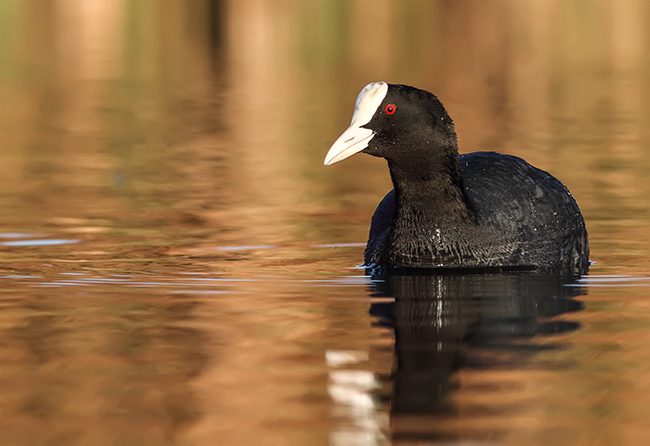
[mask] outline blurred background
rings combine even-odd
[[[343,350],[386,344],[386,335],[369,326],[367,282],[335,282],[340,288],[314,288],[313,278],[345,277],[360,262],[372,211],[391,186],[385,160],[360,155],[325,169],[321,164],[330,145],[348,125],[357,94],[366,83],[381,80],[415,86],[436,93],[455,121],[461,152],[491,150],[516,155],[556,176],[571,190],[583,212],[589,232],[593,275],[648,277],[650,267],[650,2],[643,0],[446,1],[240,0],[1,0],[0,5],[0,214],[3,273],[16,283],[4,281],[2,422],[3,444],[216,444],[362,444],[331,441],[337,425],[324,384],[323,351],[333,345]],[[533,370],[515,378],[535,399],[553,396],[541,406],[527,405],[501,418],[494,411],[480,422],[521,427],[502,444],[642,444],[647,438],[647,287],[619,295],[620,287],[590,296],[597,303],[579,317],[588,336],[582,355],[598,361],[571,375],[566,387],[548,390],[556,377]],[[168,290],[187,273],[220,275],[239,282],[214,294],[238,298],[208,301],[199,294],[177,295]],[[156,277],[133,286],[156,288],[147,296],[88,282],[83,294],[69,292],[75,282],[60,282],[61,274],[78,274]],[[582,420],[581,428],[566,428],[557,436],[541,435],[552,414]],[[50,237],[46,247],[15,243],[35,236]],[[390,370],[392,358],[385,351],[372,370]],[[475,427],[470,409],[457,432]],[[547,408],[574,407],[571,414]]]
[[[384,161],[361,155],[331,168],[321,168],[325,152],[348,123],[356,96],[365,83],[380,80],[417,86],[438,95],[455,121],[462,152],[493,150],[517,155],[560,178],[574,194],[586,214],[597,260],[599,243],[611,242],[612,231],[630,231],[635,243],[624,251],[643,250],[647,259],[649,176],[649,6],[647,1],[238,1],[54,0],[45,2],[3,0],[0,5],[1,51],[1,141],[2,221],[6,224],[64,217],[125,217],[142,212],[177,212],[214,220],[223,209],[245,219],[264,211],[266,230],[283,239],[336,237],[363,243],[366,229],[349,234],[326,234],[321,221],[307,229],[311,215],[343,209],[363,222],[390,185]]]

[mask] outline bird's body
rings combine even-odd
[[[579,208],[565,186],[549,174],[530,165],[520,158],[489,152],[479,152],[459,156],[460,167],[463,178],[464,202],[444,211],[439,207],[427,205],[427,200],[420,201],[417,206],[400,203],[400,211],[396,212],[396,193],[393,189],[380,203],[373,217],[365,257],[365,264],[428,267],[482,267],[525,266],[568,271],[584,271],[588,266],[587,256],[583,255],[587,245],[587,235]],[[578,230],[574,227],[577,220]]]
[[[516,157],[490,152],[478,152],[459,156],[453,123],[436,97],[430,93],[407,86],[375,83],[366,87],[359,96],[351,126],[332,147],[326,159],[327,165],[361,151],[387,159],[394,187],[378,206],[373,217],[364,263],[382,266],[465,268],[534,268],[576,274],[587,272],[589,249],[585,225],[578,206],[567,188],[556,178]]]

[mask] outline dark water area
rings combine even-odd
[[[609,445],[650,444],[650,3],[643,1],[434,1],[428,2],[366,1],[29,1],[0,1],[0,444],[5,445]],[[385,161],[360,154],[331,167],[321,165],[330,145],[348,125],[357,93],[366,83],[379,80],[413,85],[436,93],[455,121],[461,153],[490,149],[518,156],[556,176],[570,189],[585,216],[593,264],[585,277],[571,277],[533,272],[464,272],[424,271],[387,275],[360,267],[373,209],[391,187]]]

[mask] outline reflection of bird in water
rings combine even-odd
[[[587,272],[589,251],[585,224],[577,204],[566,187],[556,178],[516,157],[490,152],[478,152],[459,156],[456,133],[451,119],[440,101],[431,93],[411,87],[377,82],[367,85],[359,94],[350,126],[331,147],[325,159],[327,166],[359,152],[386,158],[395,190],[388,193],[377,208],[373,217],[364,263],[386,266],[446,267],[523,267],[579,273]]]
[[[460,367],[490,367],[507,365],[515,367],[528,363],[531,354],[550,347],[524,342],[528,338],[539,335],[570,332],[579,328],[576,322],[546,320],[565,313],[580,311],[584,304],[571,298],[584,293],[581,287],[565,286],[571,279],[558,275],[529,272],[466,275],[419,271],[415,274],[405,269],[400,275],[392,274],[374,278],[375,295],[395,297],[394,303],[371,304],[370,312],[381,325],[393,330],[395,338],[395,363],[392,378],[391,415],[448,413],[451,409],[445,397],[450,388],[450,376]]]

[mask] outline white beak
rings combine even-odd
[[[367,129],[352,125],[334,142],[326,156],[324,161],[324,165],[330,165],[347,158],[359,152],[368,147],[369,142],[375,134],[372,130]]]
[[[370,121],[376,112],[386,95],[388,90],[388,85],[384,82],[377,82],[369,84],[363,88],[356,100],[355,108],[350,126],[344,132],[333,144],[327,154],[324,161],[324,165],[330,165],[347,158],[367,148],[370,140],[374,137],[375,131],[362,127]]]

